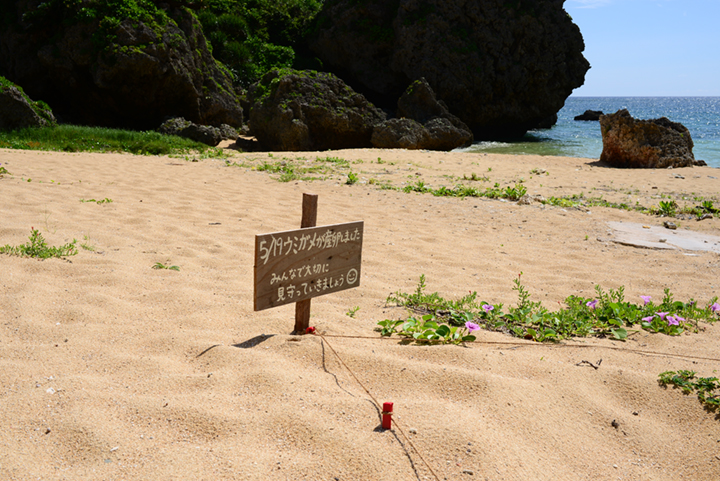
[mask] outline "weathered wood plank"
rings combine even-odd
[[[363,229],[363,221],[317,227],[267,234],[257,235],[255,244],[254,289],[254,310],[257,311],[297,302],[359,286],[360,282]]]

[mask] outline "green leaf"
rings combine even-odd
[[[424,323],[422,327],[424,329],[437,329],[438,327],[438,326],[437,322],[433,321],[428,321]]]
[[[546,338],[550,337],[554,338],[557,337],[557,332],[552,329],[545,329],[543,333],[543,336]]]
[[[614,338],[619,340],[623,340],[627,339],[627,332],[623,327],[616,329],[611,329]]]
[[[476,340],[476,336],[472,335],[469,335],[462,337],[462,341],[465,342],[472,342]]]
[[[443,337],[447,337],[451,332],[450,328],[446,325],[443,324],[437,328],[436,332],[439,336]]]

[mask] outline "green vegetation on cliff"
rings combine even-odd
[[[51,109],[45,102],[38,100],[39,101],[34,101],[28,97],[21,87],[0,76],[0,93],[11,88],[16,88],[25,99],[29,105],[38,116],[46,120],[49,125],[54,125],[56,122]]]
[[[302,40],[322,5],[321,0],[288,0],[280,2],[276,0],[207,0],[204,7],[198,11],[198,17],[202,24],[204,32],[213,50],[213,56],[228,67],[232,73],[237,84],[246,87],[260,79],[264,73],[275,68],[291,67],[304,68],[312,64],[309,53],[305,51]]]
[[[323,0],[180,0],[169,2],[146,0],[48,0],[37,5],[17,6],[11,2],[0,2],[0,17],[6,26],[15,23],[23,23],[22,29],[55,30],[57,26],[84,23],[98,25],[92,37],[95,48],[104,49],[115,44],[118,30],[123,22],[143,23],[152,30],[158,42],[171,19],[167,11],[160,7],[183,7],[193,11],[200,21],[206,38],[215,58],[228,68],[236,84],[246,87],[274,68],[291,67],[302,68],[319,66],[319,62],[313,59],[303,41],[322,5]],[[143,45],[133,46],[142,49]]]
[[[97,23],[99,27],[93,37],[96,46],[102,48],[114,42],[115,38],[115,32],[124,20],[143,23],[151,28],[159,37],[162,33],[169,19],[165,11],[149,0],[50,0],[40,3],[36,8],[32,8],[23,14],[22,20],[34,27],[44,28],[49,24],[69,23],[71,24],[80,22]]]

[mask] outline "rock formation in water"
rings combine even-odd
[[[471,128],[477,138],[492,138],[522,135],[558,112],[573,89],[582,85],[589,65],[582,55],[584,43],[579,30],[563,8],[563,0],[327,0],[318,18],[317,29],[310,41],[310,46],[327,66],[378,105],[392,107],[395,101],[412,82],[424,77],[449,110]]]
[[[692,152],[693,144],[690,133],[686,127],[679,123],[673,122],[664,117],[650,120],[635,120],[626,109],[622,109],[614,114],[600,116],[600,124],[602,133],[603,149],[600,160],[609,164],[614,167],[629,168],[653,168],[684,167],[698,164]]]
[[[578,115],[574,117],[574,121],[599,121],[600,117],[605,114],[601,111],[587,110],[582,114]]]
[[[133,20],[119,14],[115,17],[96,14],[99,9],[109,7],[100,3],[91,9],[85,2],[64,2],[57,0],[41,2],[25,0],[0,6],[0,13],[6,16],[15,15],[15,21],[0,22],[0,73],[19,84],[34,98],[42,99],[54,107],[55,114],[64,121],[92,125],[154,129],[166,118],[181,116],[199,124],[219,125],[223,123],[238,127],[242,125],[242,110],[233,89],[230,75],[217,64],[209,51],[199,23],[190,11],[182,7],[163,10],[148,2]]]
[[[385,114],[367,101],[364,96],[355,92],[341,80],[332,74],[311,71],[275,70],[265,75],[260,82],[252,85],[248,91],[248,99],[252,105],[249,117],[250,134],[256,137],[261,146],[272,150],[297,151],[371,147],[371,137],[374,126],[385,120]]]
[[[48,106],[43,102],[31,100],[24,92],[21,88],[13,84],[3,77],[0,77],[0,130],[13,130],[28,127],[42,127],[54,125],[56,122],[54,115]]]

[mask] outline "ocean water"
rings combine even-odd
[[[574,117],[583,113],[587,110],[599,110],[609,114],[625,107],[635,119],[650,119],[665,117],[682,124],[689,130],[694,144],[693,152],[696,159],[706,161],[709,166],[720,168],[720,97],[569,97],[558,115],[558,123],[550,129],[528,132],[523,139],[511,142],[478,142],[463,151],[518,154],[551,155],[590,158],[598,159],[602,151],[602,140],[599,121],[575,121]]]

